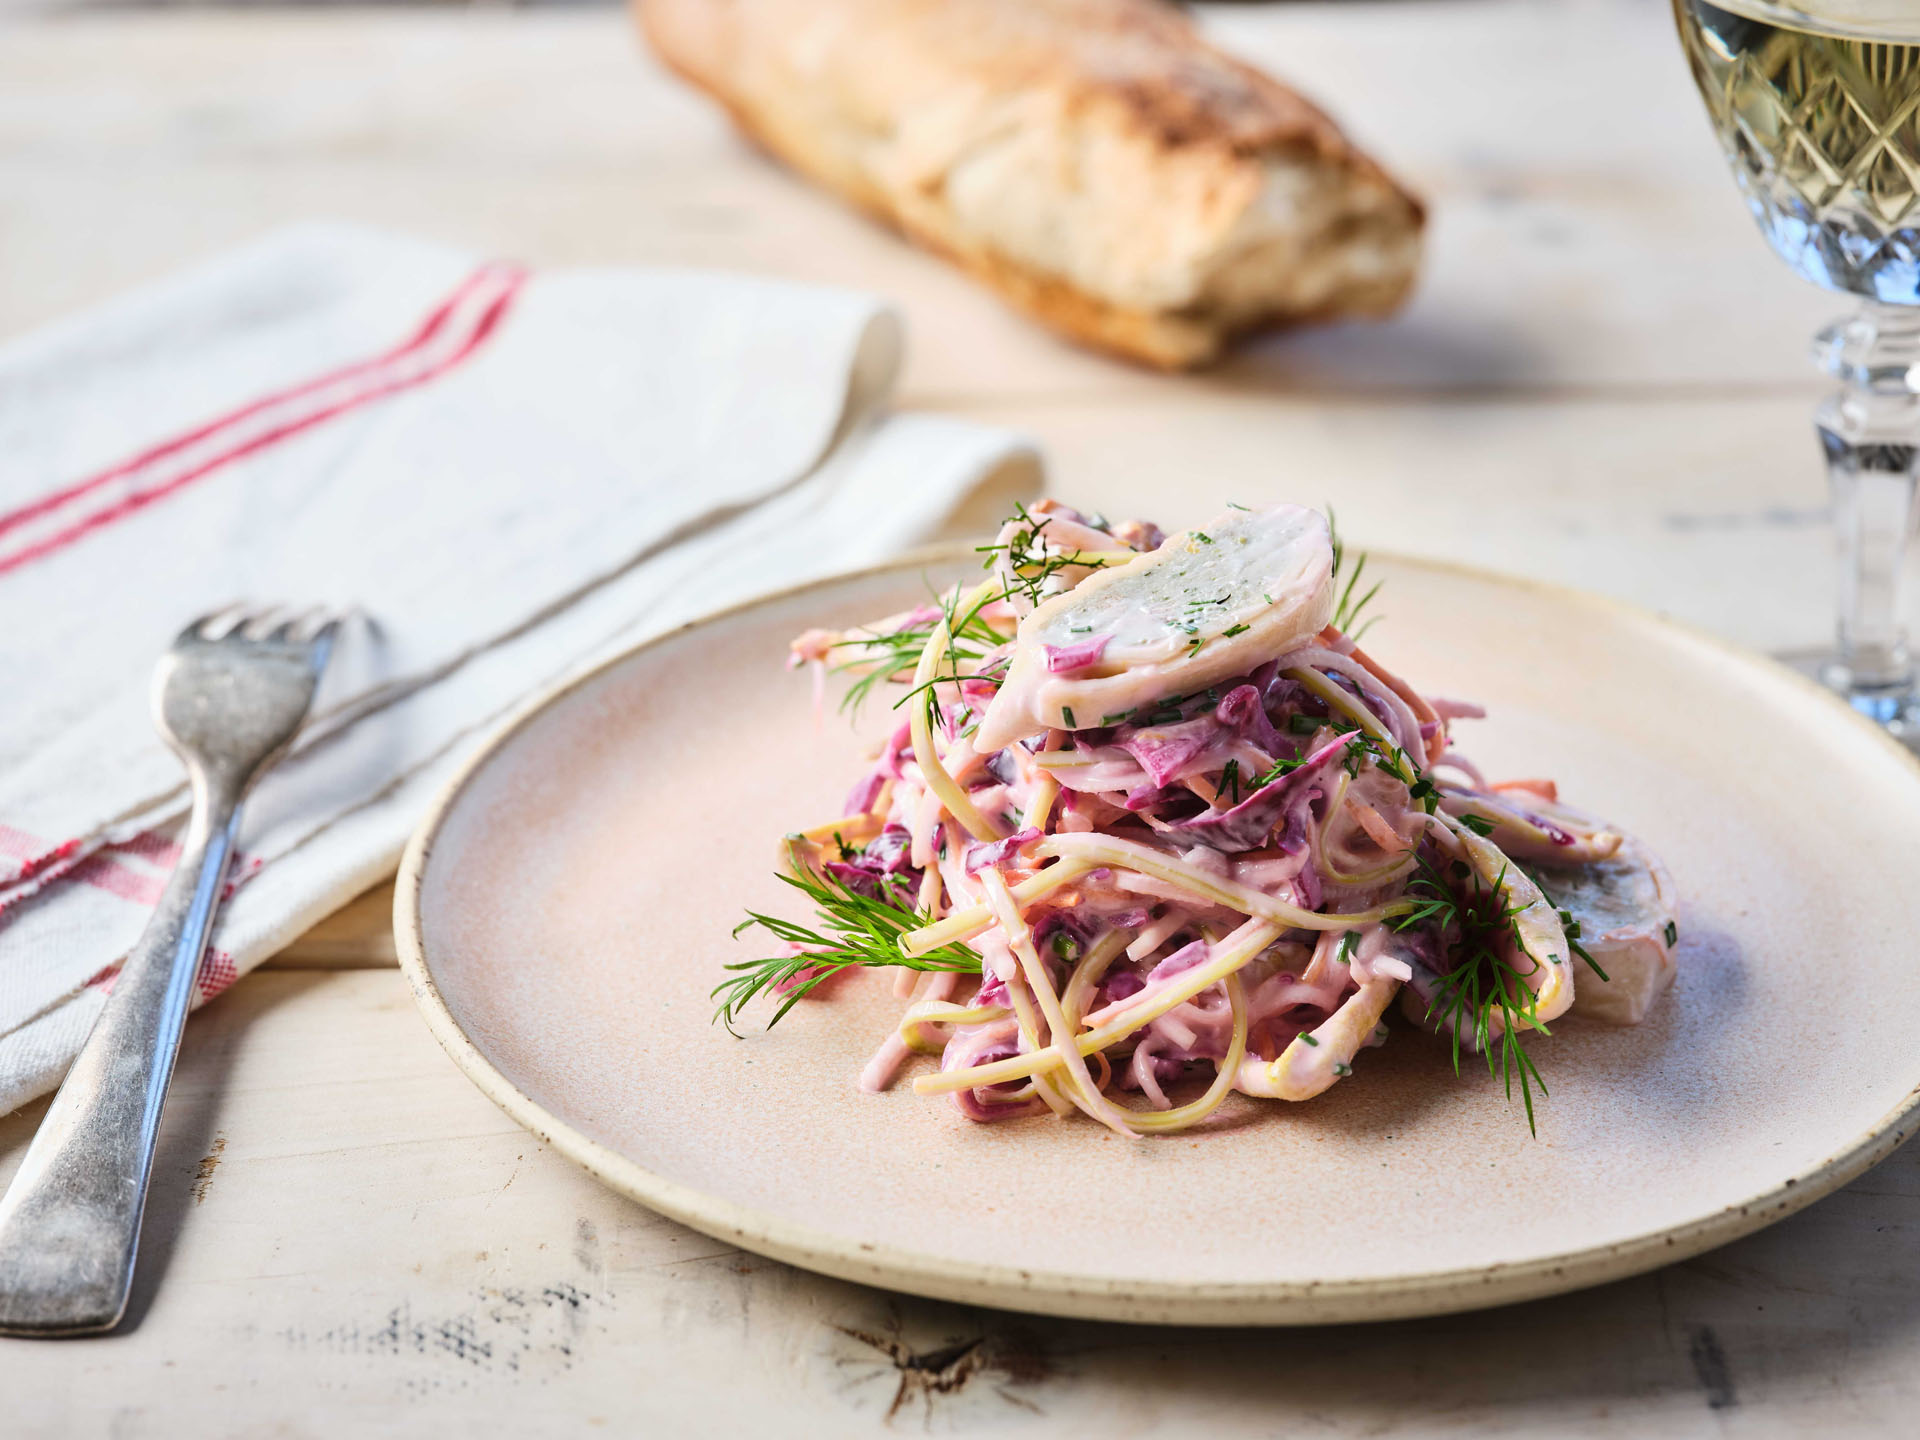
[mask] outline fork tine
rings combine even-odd
[[[226,634],[245,618],[246,608],[242,602],[234,601],[197,618],[186,626],[176,638],[176,645],[192,641],[217,639]]]
[[[294,614],[277,625],[263,637],[270,642],[286,644],[306,643],[327,613],[317,606]]]
[[[317,669],[325,669],[342,622],[337,616],[326,615],[321,624],[307,639],[313,663]]]
[[[255,641],[269,641],[275,638],[283,623],[290,623],[293,615],[292,607],[278,602],[261,607],[249,615],[235,627],[235,632],[245,639]]]

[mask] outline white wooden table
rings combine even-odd
[[[1321,96],[1435,203],[1430,268],[1417,303],[1394,325],[1291,336],[1201,379],[1148,376],[1060,347],[928,260],[814,194],[735,142],[708,106],[660,75],[612,11],[101,13],[0,23],[0,337],[294,219],[330,214],[395,226],[540,263],[699,263],[862,285],[898,298],[914,344],[902,403],[1014,423],[1043,442],[1059,492],[1115,512],[1187,516],[1229,499],[1329,499],[1364,543],[1460,557],[1618,593],[1767,649],[1818,643],[1828,630],[1828,532],[1808,409],[1819,388],[1803,361],[1807,334],[1835,308],[1766,256],[1720,167],[1659,3],[1532,5],[1458,2],[1228,9],[1208,16],[1220,36]],[[382,892],[340,914],[193,1020],[169,1114],[132,1323],[113,1339],[0,1345],[0,1435],[767,1434],[955,1433],[1272,1436],[1913,1434],[1920,1380],[1920,1151],[1909,1152],[1775,1230],[1641,1280],[1465,1319],[1313,1331],[1185,1332],[1039,1320],[932,1304],[816,1278],[709,1241],[613,1196],[519,1130],[470,1087],[428,1037],[392,964]],[[43,1107],[0,1120],[0,1178],[11,1171]]]

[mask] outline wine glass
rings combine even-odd
[[[1920,694],[1901,610],[1905,555],[1916,518],[1915,489],[1920,473],[1920,7],[1911,0],[1802,0],[1794,7],[1767,0],[1672,0],[1683,46],[1737,184],[1774,251],[1809,281],[1864,298],[1859,312],[1824,329],[1814,343],[1815,360],[1841,383],[1814,416],[1830,479],[1838,552],[1838,648],[1818,665],[1821,679],[1908,744],[1920,749]]]

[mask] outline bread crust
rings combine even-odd
[[[1410,290],[1417,267],[1423,209],[1321,111],[1286,86],[1205,44],[1182,13],[1154,0],[634,0],[644,33],[667,66],[714,96],[746,133],[787,163],[975,275],[1016,307],[1074,340],[1165,369],[1211,362],[1235,336],[1281,324],[1391,312]]]

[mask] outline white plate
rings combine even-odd
[[[1558,1292],[1651,1268],[1752,1231],[1834,1189],[1888,1154],[1910,1131],[1919,1083],[1920,767],[1864,720],[1782,668],[1595,597],[1422,562],[1376,556],[1385,617],[1368,649],[1424,690],[1484,702],[1492,717],[1456,728],[1463,749],[1496,776],[1556,776],[1567,799],[1636,831],[1669,863],[1683,894],[1679,982],[1652,1021],[1628,1031],[1568,1018],[1533,1049],[1550,1087],[1536,1140],[1483,1070],[1453,1078],[1441,1042],[1402,1027],[1327,1096],[1299,1106],[1234,1098],[1207,1130],[1129,1143],[1084,1120],[970,1124],[941,1099],[858,1093],[853,1076],[899,1013],[886,976],[865,976],[741,1041],[711,1023],[710,988],[754,944],[729,933],[746,908],[794,910],[772,870],[779,835],[836,813],[870,739],[896,722],[878,702],[857,734],[832,710],[817,724],[807,677],[782,669],[791,634],[902,609],[959,568],[952,556],[840,579],[727,613],[624,655],[526,710],[444,793],[406,854],[395,913],[401,957],[425,1016],[456,1061],[509,1113],[621,1192],[703,1231],[825,1273],[922,1294],[1054,1314],[1193,1323],[1305,1323],[1443,1312]]]

